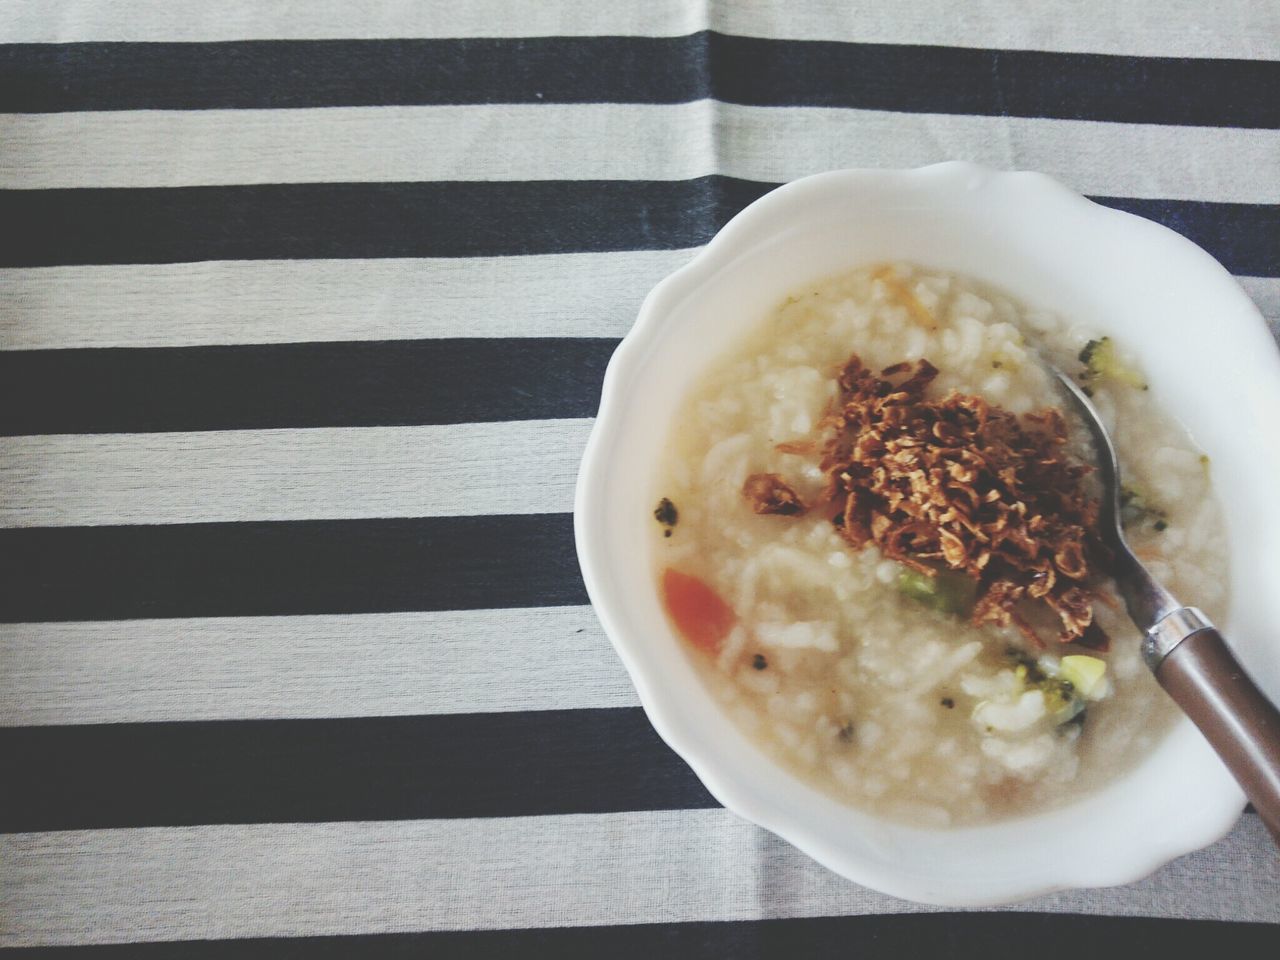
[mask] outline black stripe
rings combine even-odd
[[[590,417],[596,413],[604,370],[616,345],[616,340],[557,338],[553,339],[475,339],[166,348],[0,351],[0,435],[402,425]]]
[[[345,821],[541,815],[708,807],[716,805],[689,768],[656,736],[639,707],[538,712],[319,720],[234,721],[0,728],[0,755],[5,758],[6,788],[0,796],[0,832],[206,824]],[[502,637],[494,637],[494,670],[519,671],[520,665],[503,656]],[[430,658],[432,637],[423,637],[423,658]]]
[[[908,45],[762,39],[700,33],[678,38],[606,37],[581,38],[246,41],[207,43],[131,43],[17,44],[0,47],[0,113],[80,110],[258,108],[519,102],[610,102],[675,103],[712,97],[742,104],[848,107],[909,112],[1064,118],[1147,123],[1280,128],[1280,64],[1270,61],[1145,57]]]
[[[0,222],[23,226],[0,236],[0,266],[182,262],[215,259],[457,257],[692,248],[706,242],[732,215],[776,185],[710,175],[687,181],[540,181],[280,184],[167,188],[102,188],[0,191]],[[1280,276],[1280,206],[1101,197],[1099,202],[1143,215],[1189,235],[1237,275]]]
[[[809,960],[902,960],[906,958],[945,958],[949,960],[999,960],[1034,953],[1036,960],[1079,960],[1090,957],[1160,958],[1185,956],[1266,957],[1280,949],[1280,925],[1267,923],[1019,912],[967,912],[853,916],[744,921],[694,922],[585,927],[322,936],[15,949],[4,954],[13,960],[55,960],[59,958],[171,958],[175,960],[346,960],[357,957],[366,960],[491,960],[495,958],[554,958],[558,960],[654,960],[755,960],[805,958]],[[789,882],[764,870],[765,894],[787,896],[791,889],[768,890],[769,881]]]
[[[571,516],[564,514],[82,527],[19,528],[0,530],[0,622],[22,622],[218,616],[380,612],[574,605],[587,602],[574,551]],[[511,483],[536,483],[512,463]]]
[[[0,223],[22,225],[0,236],[0,266],[185,262],[205,260],[493,256],[545,253],[680,249],[704,244],[729,217],[772,187],[728,178],[706,177],[687,181],[537,181],[285,184],[164,188],[99,188],[0,191]]]

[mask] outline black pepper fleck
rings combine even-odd
[[[665,536],[670,536],[673,528],[678,522],[679,516],[677,508],[670,499],[662,497],[654,511],[654,516],[657,521],[666,528]]]
[[[837,736],[840,741],[844,743],[850,743],[853,738],[855,730],[854,725],[852,721],[846,721],[842,727],[838,731]]]
[[[1168,526],[1168,522],[1163,519],[1158,519],[1153,525],[1154,530],[1158,532],[1164,531]]]
[[[954,708],[955,702],[951,697],[945,697],[940,700],[942,706],[948,709]]]
[[[756,670],[764,670],[768,666],[766,658],[761,654],[754,654],[752,661],[752,667]]]

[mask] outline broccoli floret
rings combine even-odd
[[[1047,678],[1037,685],[1041,690],[1044,697],[1047,712],[1053,717],[1055,724],[1062,724],[1076,717],[1085,707],[1084,701],[1077,695],[1073,683],[1063,678]]]
[[[1083,723],[1082,715],[1086,708],[1086,702],[1095,691],[1100,691],[1107,664],[1098,658],[1080,655],[1067,656],[1055,664],[1050,657],[1033,662],[1029,655],[1015,647],[1010,647],[1005,656],[1015,664],[1014,672],[1025,688],[1039,690],[1044,698],[1045,709],[1057,727],[1073,722]]]
[[[1141,390],[1147,390],[1148,386],[1144,379],[1135,371],[1121,363],[1116,355],[1113,341],[1105,336],[1098,339],[1090,340],[1080,352],[1077,359],[1086,367],[1080,379],[1087,384],[1109,379]]]

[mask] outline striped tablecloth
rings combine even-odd
[[[844,166],[911,166],[948,158],[1046,171],[1105,204],[1149,216],[1193,238],[1234,272],[1274,325],[1280,312],[1280,6],[1272,0],[809,3],[253,2],[0,2],[0,945],[51,947],[49,954],[189,957],[436,956],[967,956],[1021,949],[1076,958],[1119,943],[1133,954],[1199,944],[1229,955],[1280,948],[1280,859],[1251,814],[1224,840],[1126,888],[1062,893],[999,911],[934,912],[854,886],[723,810],[654,734],[587,603],[571,543],[571,489],[607,359],[650,285],[690,257],[735,210],[782,180]]]

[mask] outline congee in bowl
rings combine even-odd
[[[1229,581],[1227,546],[1210,485],[1210,463],[1157,401],[1119,342],[1084,318],[1033,310],[974,280],[904,263],[864,266],[796,290],[735,348],[710,367],[678,410],[653,491],[654,582],[669,618],[714,697],[757,745],[798,776],[848,804],[909,824],[933,827],[976,824],[1043,811],[1100,787],[1129,768],[1170,729],[1177,712],[1140,661],[1140,638],[1107,576],[1109,557],[1096,535],[1098,489],[1088,433],[1055,387],[1045,364],[1075,373],[1090,392],[1117,444],[1124,483],[1126,537],[1150,570],[1176,594],[1191,597],[1213,618],[1224,615]]]

